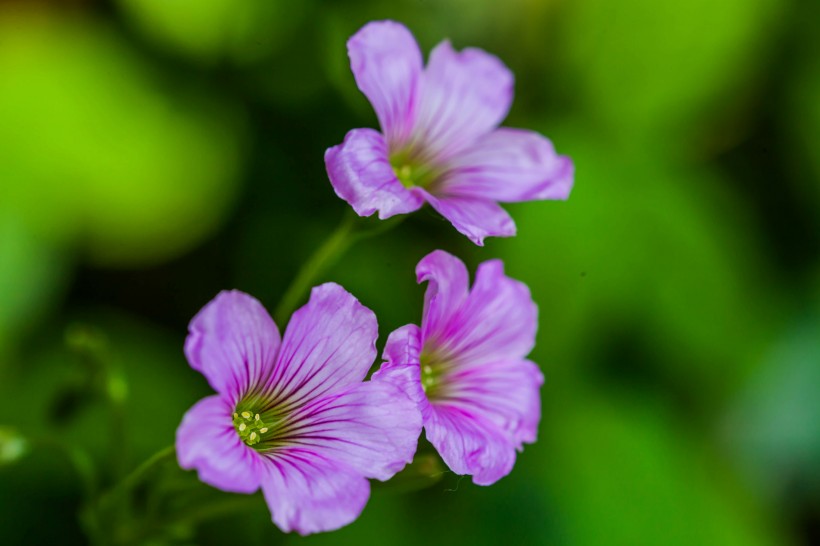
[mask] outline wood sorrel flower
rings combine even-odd
[[[516,224],[498,203],[568,198],[573,182],[573,165],[569,158],[557,155],[550,141],[533,131],[497,127],[506,116],[513,98],[513,75],[498,58],[473,47],[457,53],[446,40],[434,48],[424,69],[421,52],[408,29],[394,21],[369,22],[347,42],[351,66],[357,85],[373,105],[383,133],[368,128],[348,131],[343,143],[327,150],[325,158],[328,174],[336,193],[350,204],[359,216],[369,216],[378,211],[380,219],[415,211],[426,201],[478,246],[486,236],[514,236]]]
[[[537,366],[525,358],[534,345],[537,322],[537,310],[526,285],[504,275],[502,262],[495,260],[484,262],[478,268],[474,285],[470,290],[467,270],[459,259],[443,251],[434,251],[419,262],[416,272],[419,282],[428,282],[421,328],[411,324],[394,331],[388,338],[383,357],[386,361],[373,376],[373,381],[396,384],[416,401],[422,413],[426,437],[438,451],[447,465],[456,473],[472,475],[476,484],[489,485],[508,474],[514,465],[517,450],[535,441],[540,414],[539,389],[544,380]]]
[[[303,534],[336,529],[353,521],[360,514],[369,496],[369,477],[385,481],[412,460],[422,425],[417,407],[399,388],[386,383],[362,382],[376,356],[377,321],[375,315],[341,287],[330,282],[313,289],[309,303],[294,313],[282,339],[275,323],[257,300],[239,291],[222,292],[193,318],[184,350],[191,366],[205,376],[217,393],[198,402],[186,413],[177,431],[176,446],[181,467],[197,470],[201,480],[225,491],[250,494],[261,487],[275,523],[285,532],[293,530]]]

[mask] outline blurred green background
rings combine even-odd
[[[408,492],[377,488],[359,521],[340,531],[310,537],[284,536],[272,525],[261,497],[244,511],[197,525],[179,525],[161,544],[472,544],[753,546],[820,543],[820,60],[820,4],[811,0],[742,0],[666,2],[647,0],[172,0],[0,1],[0,425],[84,447],[106,483],[171,441],[183,412],[210,390],[202,377],[188,368],[181,350],[189,318],[222,288],[245,289],[272,309],[301,263],[332,229],[347,207],[331,190],[321,157],[353,127],[376,126],[375,116],[350,75],[344,41],[368,20],[390,18],[407,23],[426,52],[443,38],[496,53],[516,74],[516,99],[506,125],[539,130],[576,161],[576,186],[569,201],[509,205],[520,235],[476,248],[427,207],[388,234],[357,245],[322,278],[342,284],[379,316],[382,342],[391,329],[420,319],[423,288],[415,285],[413,268],[424,254],[441,247],[475,264],[493,257],[504,258],[508,273],[529,283],[541,311],[538,344],[532,356],[546,374],[539,442],[524,449],[511,475],[486,489],[447,473],[433,486]],[[84,544],[77,516],[82,486],[63,454],[44,445],[18,463],[0,468],[0,544]],[[187,482],[180,486],[199,495],[229,496]]]

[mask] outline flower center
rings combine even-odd
[[[441,395],[446,385],[445,373],[449,367],[436,355],[423,351],[420,356],[421,376],[421,385],[428,399],[433,400]]]
[[[396,176],[399,180],[406,188],[419,187],[427,188],[436,181],[438,174],[437,169],[431,165],[414,158],[410,151],[404,150],[390,155],[390,163]]]
[[[246,445],[251,446],[255,445],[262,441],[263,437],[270,432],[270,428],[266,425],[258,413],[254,413],[247,411],[242,411],[233,413],[233,423],[237,433]]]
[[[393,166],[394,171],[396,175],[399,180],[406,188],[410,188],[415,185],[413,177],[412,167],[406,164],[399,167],[397,166]]]

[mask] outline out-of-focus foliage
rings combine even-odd
[[[789,72],[784,75],[787,79],[787,88],[784,92],[777,115],[781,120],[780,130],[784,139],[783,146],[791,150],[783,150],[797,161],[790,172],[797,182],[797,190],[814,200],[814,211],[820,202],[820,153],[820,102],[817,98],[820,93],[820,38],[813,23],[820,15],[820,7],[813,3],[806,2],[801,4],[795,16],[795,27],[790,45]]]
[[[730,114],[738,115],[738,109],[751,107],[750,83],[759,76],[777,33],[784,3],[771,0],[729,0],[718,3],[697,0],[678,5],[668,4],[660,5],[650,0],[615,2],[608,0],[587,0],[568,7],[565,25],[560,28],[567,41],[566,58],[573,94],[577,94],[587,116],[600,124],[610,138],[622,146],[645,146],[649,143],[680,153],[680,147],[687,151],[702,148],[688,140],[702,135],[693,132],[728,106]]]
[[[315,3],[310,0],[299,2],[288,2],[281,0],[250,0],[238,3],[228,0],[183,0],[172,2],[161,0],[118,0],[130,22],[134,23],[147,37],[173,52],[179,52],[198,60],[214,62],[225,58],[243,62],[252,62],[268,56],[278,48],[296,39],[295,30],[300,21],[315,9]]]
[[[820,321],[816,313],[798,318],[798,324],[790,330],[772,347],[759,376],[744,389],[739,402],[725,424],[726,442],[734,448],[744,471],[749,473],[757,486],[771,494],[794,497],[815,496],[820,492],[820,429],[820,399],[817,395],[817,387],[820,383],[820,367],[817,362],[820,351]]]
[[[731,470],[692,434],[688,427],[669,412],[659,400],[633,392],[618,396],[581,396],[563,408],[562,417],[551,419],[546,441],[553,447],[550,465],[561,470],[548,473],[546,487],[551,487],[566,517],[564,524],[569,544],[618,544],[651,545],[660,542],[670,545],[711,544],[750,546],[779,544],[778,538],[757,500],[748,496]]]
[[[637,336],[640,350],[647,351],[653,360],[651,372],[707,405],[743,380],[749,367],[754,365],[779,311],[769,299],[773,294],[760,288],[769,279],[758,256],[746,249],[739,230],[751,230],[742,214],[730,220],[731,211],[723,212],[720,204],[727,198],[719,193],[720,174],[698,166],[675,167],[653,158],[641,158],[613,151],[592,137],[583,142],[565,139],[588,184],[579,186],[569,202],[544,215],[543,204],[529,204],[516,208],[520,236],[499,243],[515,274],[528,281],[543,309],[538,350],[547,362],[578,361],[573,367],[555,366],[554,374],[574,374],[589,366],[596,351],[607,351],[613,336]],[[515,256],[526,255],[530,249],[551,249],[533,253],[527,260],[515,261]],[[677,348],[672,354],[657,358],[669,347]],[[625,361],[621,365],[629,369],[633,364]],[[752,292],[760,295],[754,299],[747,298]]]
[[[80,242],[95,262],[111,264],[161,260],[180,251],[212,229],[232,195],[240,152],[238,112],[204,90],[191,88],[189,83],[166,80],[125,44],[108,25],[89,17],[25,10],[5,9],[0,17],[0,125],[0,178],[3,182],[2,203],[19,213],[35,233],[63,243]]]
[[[221,288],[243,288],[272,309],[300,265],[331,231],[345,209],[328,184],[321,155],[351,128],[376,125],[372,109],[354,86],[344,41],[368,20],[391,18],[407,23],[426,52],[442,39],[495,52],[516,74],[516,99],[506,124],[541,131],[576,162],[576,186],[569,201],[509,205],[519,236],[474,247],[426,207],[389,234],[357,244],[320,279],[340,282],[377,313],[382,342],[392,329],[420,318],[423,288],[415,285],[414,265],[434,247],[449,250],[471,263],[502,256],[508,273],[528,283],[541,310],[538,343],[532,355],[546,375],[540,441],[524,449],[511,476],[486,489],[446,472],[421,488],[377,486],[359,521],[337,532],[304,538],[279,534],[259,497],[236,512],[199,524],[201,499],[233,500],[168,467],[169,487],[183,492],[175,504],[152,507],[181,518],[161,544],[550,544],[562,546],[701,544],[756,546],[806,544],[817,539],[820,499],[820,332],[820,44],[817,2],[761,0],[667,3],[644,0],[398,0],[225,1],[89,0],[68,3],[19,0],[0,4],[0,424],[35,438],[48,437],[85,446],[106,482],[171,441],[185,409],[208,391],[203,379],[189,369],[181,352],[188,319]],[[64,456],[34,444],[14,469],[0,468],[0,543],[83,543],[76,514],[83,487]],[[85,355],[76,332],[91,332],[106,350]]]
[[[0,287],[4,288],[0,292],[0,371],[5,357],[5,352],[10,350],[17,336],[22,335],[60,290],[59,288],[67,283],[67,265],[64,258],[54,249],[54,245],[31,232],[15,210],[0,206]]]

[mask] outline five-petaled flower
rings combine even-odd
[[[508,474],[514,465],[517,450],[535,441],[540,417],[539,389],[544,380],[539,368],[525,357],[533,349],[537,325],[537,309],[525,285],[506,276],[501,261],[491,260],[479,265],[474,284],[470,290],[467,270],[459,259],[443,251],[435,251],[420,261],[417,267],[418,282],[428,281],[421,327],[411,324],[394,331],[388,338],[383,357],[386,361],[372,379],[400,386],[420,406],[427,438],[455,473],[471,475],[476,484],[489,485]]]
[[[198,402],[186,413],[178,429],[176,444],[180,466],[197,470],[201,481],[230,492],[253,493],[261,487],[276,524],[284,531],[294,530],[302,534],[336,529],[351,522],[360,514],[369,496],[369,478],[387,480],[412,460],[422,425],[417,407],[398,387],[382,382],[363,381],[376,357],[377,318],[340,286],[330,283],[314,288],[309,303],[294,313],[282,339],[275,323],[257,300],[239,291],[222,292],[193,318],[184,350],[191,366],[204,375],[217,393]]]
[[[573,164],[568,157],[557,155],[550,141],[533,131],[498,127],[510,108],[513,95],[513,75],[498,58],[472,47],[456,52],[446,40],[433,49],[425,69],[418,46],[408,28],[391,20],[368,23],[347,42],[351,66],[358,87],[372,103],[383,133],[370,129],[354,129],[347,133],[343,143],[327,150],[324,161],[335,192],[361,216],[369,216],[377,211],[381,219],[418,210],[426,201],[468,238],[480,246],[486,236],[514,236],[516,224],[498,203],[568,198],[573,182]]]

